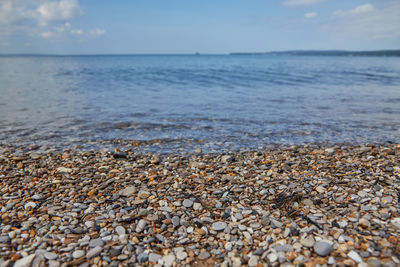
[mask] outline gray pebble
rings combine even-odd
[[[325,241],[320,241],[316,243],[315,243],[313,247],[316,254],[318,254],[320,256],[328,256],[333,250],[333,248],[331,244]]]
[[[124,227],[122,226],[117,226],[115,229],[116,233],[119,235],[127,234],[126,233],[126,231]]]
[[[102,252],[103,248],[99,246],[95,247],[89,250],[86,255],[86,258],[89,259],[99,255]]]
[[[166,267],[171,267],[175,261],[175,255],[171,254],[170,254],[168,255],[167,255],[163,257],[164,265]]]
[[[187,208],[189,208],[193,206],[193,201],[188,199],[185,199],[182,204]]]
[[[148,254],[145,252],[141,253],[137,256],[137,261],[140,263],[142,263],[148,260]]]
[[[83,250],[77,250],[72,253],[72,257],[76,259],[76,258],[80,258],[84,256],[85,256],[85,251]]]
[[[280,228],[284,225],[282,223],[274,219],[270,219],[271,226],[274,228]]]
[[[22,258],[15,262],[14,267],[28,267],[32,264],[31,263],[35,257],[37,255],[33,254]]]
[[[0,243],[8,243],[12,240],[11,239],[8,235],[3,235],[5,236],[0,236]]]
[[[172,219],[172,224],[176,227],[180,225],[180,218],[178,216],[174,216]]]
[[[206,252],[201,252],[198,257],[199,260],[204,260],[210,257],[210,253]]]
[[[49,260],[54,260],[58,258],[58,255],[56,253],[50,252],[46,252],[45,254],[44,252],[44,257]]]
[[[95,247],[100,246],[100,247],[104,246],[104,241],[100,238],[96,238],[98,239],[94,239],[90,240],[89,245],[89,247]]]
[[[212,230],[217,231],[221,231],[225,229],[227,225],[225,222],[216,222],[212,224]]]
[[[154,253],[150,253],[148,256],[148,260],[151,262],[159,262],[157,261],[163,257],[159,254]]]
[[[143,231],[147,223],[145,220],[141,219],[141,221],[140,219],[135,229],[136,232],[139,233]]]

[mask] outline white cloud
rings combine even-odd
[[[347,38],[363,38],[372,40],[379,39],[391,39],[400,37],[400,18],[399,14],[400,6],[400,1],[396,0],[388,1],[388,4],[383,8],[378,9],[369,4],[359,6],[353,9],[337,12],[339,11],[334,12],[333,20],[330,24],[325,25],[324,29],[331,34],[335,33],[340,35],[344,35]]]
[[[315,12],[312,12],[304,14],[304,17],[308,19],[313,18],[317,16],[317,13]]]
[[[84,33],[85,32],[81,29],[74,29],[70,31],[72,35],[83,35]]]
[[[96,37],[105,34],[104,30],[97,28],[86,31],[83,29],[73,29],[70,22],[72,20],[83,13],[78,0],[0,0],[0,40],[6,40],[11,36],[17,34],[21,34],[32,37],[51,38],[56,38],[78,36],[80,40]]]
[[[351,15],[355,15],[367,13],[374,11],[376,9],[370,4],[366,4],[355,7],[354,9],[346,10],[337,10],[333,12],[333,16],[337,16],[342,17]]]
[[[67,23],[57,26],[54,27],[54,30],[59,33],[62,33],[68,30],[71,26],[71,24],[69,22],[65,22]]]
[[[78,0],[62,0],[60,1],[49,1],[42,4],[36,9],[37,13],[37,17],[40,23],[44,25],[51,21],[57,21],[68,20],[78,15],[82,14],[82,10],[80,8]]]
[[[92,36],[100,36],[105,34],[105,30],[103,29],[96,28],[94,29],[89,30],[88,34],[89,33]]]
[[[288,7],[295,6],[303,6],[316,4],[322,2],[326,0],[287,0],[282,3],[285,6],[290,6]]]

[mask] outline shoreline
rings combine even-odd
[[[25,266],[42,263],[52,266],[70,266],[90,264],[115,266],[160,264],[166,266],[198,265],[203,266],[234,266],[247,265],[284,266],[336,264],[340,266],[396,266],[400,264],[400,144],[372,145],[333,145],[309,144],[292,146],[288,145],[276,146],[259,151],[231,152],[217,154],[197,153],[157,155],[153,153],[64,150],[39,154],[19,151],[11,146],[0,145],[0,215],[0,262],[6,266],[16,262]]]

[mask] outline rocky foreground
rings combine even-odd
[[[343,146],[325,147],[310,145],[305,146],[282,147],[261,152],[234,153],[222,155],[205,155],[201,154],[161,156],[150,154],[69,151],[62,153],[52,152],[42,155],[31,153],[16,154],[11,147],[0,147],[0,266],[129,266],[149,265],[168,266],[245,266],[324,266],[328,265],[347,266],[400,266],[400,145],[374,146]]]

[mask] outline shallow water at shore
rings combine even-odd
[[[179,148],[201,148],[206,151],[233,150],[262,147],[272,144],[333,143],[371,143],[400,142],[400,58],[366,57],[270,56],[221,56],[78,56],[74,57],[32,56],[0,56],[0,82],[1,86],[0,107],[0,142],[4,144],[27,145],[37,145],[43,147],[67,148],[75,145],[92,146],[100,143],[112,145],[119,140],[136,140],[140,143],[150,143],[153,150],[174,151]]]

